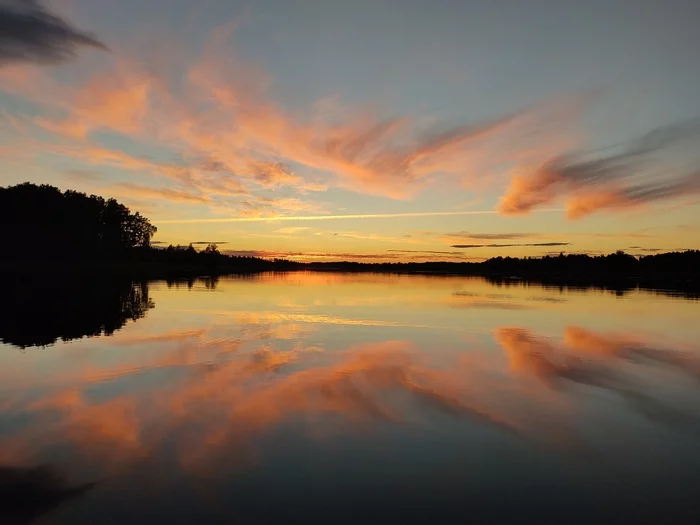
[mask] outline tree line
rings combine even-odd
[[[623,276],[636,277],[660,275],[674,275],[680,277],[697,277],[700,273],[700,250],[691,250],[636,257],[620,250],[609,255],[566,254],[562,253],[557,256],[531,257],[494,257],[481,262],[447,262],[443,261],[412,263],[393,262],[377,263],[339,262],[317,262],[306,264],[308,268],[322,270],[336,269],[346,271],[383,271],[495,275],[505,277],[538,277],[553,276],[572,277],[595,276]]]
[[[23,259],[39,258],[45,260],[80,260],[103,257],[120,258],[137,248],[150,247],[150,240],[158,229],[138,212],[134,213],[114,199],[108,199],[71,190],[62,191],[53,186],[25,183],[14,186],[0,188],[0,220],[3,226],[3,242],[6,258]]]
[[[164,277],[182,274],[196,275],[205,272],[211,275],[237,272],[282,271],[303,269],[325,271],[355,271],[481,275],[496,278],[515,277],[540,280],[565,279],[592,280],[599,279],[660,279],[698,283],[700,276],[700,250],[673,252],[638,257],[619,251],[608,255],[564,254],[541,257],[496,257],[480,262],[413,262],[401,263],[319,262],[303,263],[279,259],[234,256],[223,253],[213,244],[200,251],[190,246],[152,247],[151,240],[157,229],[139,212],[134,213],[114,199],[107,199],[70,190],[62,191],[52,186],[26,183],[0,189],[0,219],[3,225],[4,261],[63,261],[70,265],[87,267],[84,263],[103,259],[119,265],[127,271],[148,268],[147,276]]]

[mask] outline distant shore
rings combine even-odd
[[[688,250],[637,256],[619,250],[605,255],[571,254],[546,255],[541,257],[492,257],[481,262],[457,261],[389,262],[300,262],[283,259],[269,259],[233,252],[220,251],[216,243],[193,242],[188,245],[164,245],[152,240],[158,229],[145,217],[113,199],[28,182],[0,189],[0,217],[4,226],[4,252],[0,260],[0,272],[38,281],[45,276],[91,276],[138,280],[192,278],[233,274],[250,275],[265,272],[283,272],[304,270],[331,272],[361,272],[403,274],[480,276],[497,283],[534,282],[553,286],[594,287],[627,290],[637,287],[697,291],[700,286],[700,250]],[[386,252],[373,257],[393,259]]]
[[[301,263],[280,260],[274,261],[248,258],[241,264],[201,264],[149,261],[96,261],[75,263],[67,261],[8,261],[0,263],[0,271],[7,275],[33,279],[51,278],[58,276],[71,278],[94,277],[105,277],[134,280],[180,280],[231,275],[251,275],[269,272],[287,272],[304,271],[338,273],[360,273],[480,277],[496,285],[509,286],[531,283],[537,285],[572,289],[584,289],[595,288],[626,293],[637,288],[663,291],[670,295],[680,295],[692,298],[700,298],[700,275],[693,272],[640,272],[636,274],[627,274],[614,270],[592,273],[565,271],[500,271],[483,267],[483,263],[356,263],[352,262],[332,263]]]

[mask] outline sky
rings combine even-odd
[[[497,256],[538,256],[561,253],[607,253],[620,249],[639,255],[700,248],[700,37],[700,3],[695,0],[353,0],[205,0],[195,3],[183,0],[0,0],[0,186],[30,181],[116,198],[157,225],[156,245],[216,243],[222,252],[306,260],[408,261],[445,260],[468,261]]]

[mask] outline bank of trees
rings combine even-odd
[[[123,273],[145,273],[150,276],[218,272],[247,272],[297,269],[300,264],[282,260],[268,260],[255,257],[241,257],[224,254],[213,244],[200,251],[191,246],[152,247],[151,240],[157,229],[147,218],[112,199],[70,190],[62,191],[54,186],[25,183],[18,185],[0,188],[1,262],[14,269],[42,270],[46,268],[103,269],[107,263],[110,269],[121,269]]]
[[[689,250],[681,252],[671,252],[640,257],[636,257],[621,251],[606,255],[593,256],[585,254],[562,254],[554,256],[516,258],[512,257],[494,257],[481,262],[447,262],[395,263],[360,263],[356,262],[310,263],[305,266],[310,269],[325,270],[358,271],[446,273],[508,277],[555,278],[583,278],[588,279],[634,277],[652,278],[657,277],[670,278],[700,278],[700,250]]]
[[[113,199],[108,199],[71,190],[62,191],[53,186],[24,183],[15,186],[0,188],[0,223],[2,227],[2,245],[5,258],[50,260],[63,259],[119,258],[138,248],[147,248],[157,228],[138,212],[132,213],[127,207]]]
[[[700,278],[700,251],[693,250],[636,257],[621,251],[607,255],[563,254],[538,258],[495,257],[482,262],[364,263],[352,262],[310,263],[235,256],[221,253],[216,245],[210,245],[201,251],[190,246],[151,247],[151,239],[157,230],[147,218],[112,199],[107,199],[70,190],[62,191],[54,186],[25,183],[0,189],[0,223],[2,227],[2,262],[10,261],[10,265],[21,269],[23,261],[42,262],[62,261],[62,267],[87,268],[105,266],[99,264],[91,265],[93,261],[107,261],[127,273],[137,274],[145,271],[146,276],[209,275],[240,272],[281,271],[302,269],[336,271],[362,271],[416,273],[449,273],[500,278],[520,277],[540,280],[573,279],[592,281],[604,279],[633,278],[699,282]]]

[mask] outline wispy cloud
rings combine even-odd
[[[271,77],[254,65],[239,59],[230,45],[230,30],[214,31],[199,57],[181,56],[171,50],[154,60],[154,54],[133,55],[122,49],[87,79],[76,78],[74,86],[58,82],[45,74],[18,70],[3,78],[3,88],[42,107],[41,118],[33,119],[33,125],[52,133],[61,147],[53,147],[54,154],[74,157],[95,166],[109,165],[171,180],[182,189],[211,196],[247,192],[260,198],[259,190],[294,189],[301,196],[335,187],[393,198],[409,198],[430,184],[476,187],[488,187],[505,175],[502,164],[528,156],[528,151],[547,150],[564,135],[560,128],[573,122],[591,98],[587,94],[548,101],[485,120],[447,126],[425,117],[388,118],[374,110],[358,108],[340,109],[313,103],[307,112],[291,112],[272,101],[268,93]],[[153,161],[131,153],[129,147],[110,152],[99,141],[101,131],[120,133],[137,142],[168,151],[177,162]]]
[[[413,232],[413,235],[424,237],[438,237],[447,242],[456,242],[466,240],[482,241],[487,240],[505,240],[528,239],[536,239],[546,237],[551,238],[555,235],[538,232],[523,232],[519,233],[505,232],[488,232],[478,233],[466,231],[447,233],[443,233],[427,231]],[[640,231],[638,232],[603,233],[595,232],[586,233],[572,232],[560,234],[567,239],[575,238],[608,239],[649,239],[656,238],[659,236]]]
[[[99,180],[100,176],[99,172],[93,170],[77,169],[72,169],[64,172],[64,174],[68,179],[76,181],[85,182],[94,182]]]
[[[388,259],[397,258],[397,255],[387,254],[369,254],[342,252],[317,252],[311,251],[307,252],[295,251],[278,251],[256,250],[225,250],[225,254],[237,256],[249,256],[267,258],[280,258],[310,260],[315,260],[332,259],[336,260],[381,259]]]
[[[313,229],[311,227],[295,226],[290,227],[286,227],[280,228],[273,232],[276,233],[285,235],[296,234]]]
[[[90,47],[105,50],[106,46],[90,34],[77,29],[61,18],[44,7],[40,0],[0,0],[0,65],[17,62],[30,62],[52,64],[65,60],[75,55],[80,47]]]
[[[510,183],[497,211],[507,215],[527,213],[566,199],[569,218],[579,218],[603,209],[627,209],[688,194],[700,194],[700,162],[682,164],[675,152],[686,147],[699,136],[697,121],[667,126],[612,152],[573,153],[584,143],[577,128],[599,93],[583,93],[546,100],[503,115],[448,126],[426,116],[388,117],[375,109],[341,108],[318,103],[294,113],[274,101],[268,90],[273,80],[265,71],[237,56],[230,43],[232,31],[227,27],[211,34],[200,56],[179,54],[174,47],[162,53],[133,54],[120,49],[87,78],[74,78],[74,85],[59,82],[46,73],[19,67],[1,74],[2,88],[41,107],[40,118],[28,117],[29,124],[53,138],[40,141],[56,155],[70,157],[92,166],[112,166],[164,180],[176,193],[161,192],[159,198],[202,205],[215,213],[236,211],[232,219],[203,219],[199,222],[231,222],[273,217],[277,220],[324,220],[274,216],[329,208],[308,198],[332,187],[397,199],[410,199],[428,186],[502,191]],[[166,152],[158,161],[133,153],[131,145],[110,151],[100,140],[103,132],[119,133],[138,143]],[[20,4],[35,17],[51,16],[38,2],[13,0],[4,11],[18,11]],[[323,219],[440,216],[436,213],[329,215]],[[473,240],[515,240],[525,233],[470,234]],[[95,39],[74,30],[79,45],[101,46]],[[296,202],[287,193],[266,201],[271,192],[294,191]],[[466,212],[445,212],[444,216],[470,214]],[[143,187],[155,187],[150,181],[143,181]]]
[[[578,155],[571,154],[558,156],[544,163],[531,172],[515,177],[499,206],[501,212],[508,215],[525,214],[541,206],[566,198],[569,219],[578,219],[602,209],[626,209],[692,194],[700,194],[700,157],[696,147],[700,134],[700,118],[659,128],[638,138],[619,151],[609,154],[594,152]]]
[[[483,260],[483,257],[466,257],[460,252],[421,251],[399,250],[388,250],[384,253],[353,253],[347,252],[285,251],[249,250],[223,250],[224,254],[236,256],[271,258],[281,258],[305,262],[322,261],[336,262],[343,261],[389,262],[410,261],[423,261],[452,260],[456,261]]]
[[[402,253],[420,253],[425,254],[448,255],[461,255],[461,252],[455,251],[444,251],[422,250],[407,250],[391,249],[387,252]]]
[[[453,245],[450,247],[463,249],[468,248],[493,248],[516,247],[540,247],[563,246],[567,246],[571,244],[567,242],[545,242],[543,243],[533,243],[511,244],[459,244]]]
[[[396,243],[409,244],[415,241],[413,241],[404,237],[394,237],[373,233],[367,233],[351,231],[341,231],[339,232],[332,232],[328,233],[320,232],[316,232],[316,236],[329,236],[339,238],[346,238],[359,240],[374,241],[386,243]]]
[[[479,240],[510,240],[524,238],[541,237],[543,234],[533,233],[476,233],[465,231],[450,233],[444,234],[450,238],[459,238]]]
[[[489,215],[499,213],[494,210],[473,210],[469,211],[435,212],[380,213],[372,214],[319,215],[313,216],[281,216],[251,217],[212,218],[192,219],[170,219],[159,221],[161,223],[216,223],[239,222],[262,221],[300,221],[354,219],[372,219],[395,218],[424,217],[447,216],[474,215]],[[544,210],[537,210],[540,212],[560,212],[565,210],[559,209],[548,209]]]
[[[141,198],[139,197],[164,199],[175,202],[193,203],[200,204],[207,204],[212,201],[208,196],[200,194],[195,194],[188,191],[168,188],[153,188],[131,183],[120,183],[109,187],[109,193],[120,196]]]

